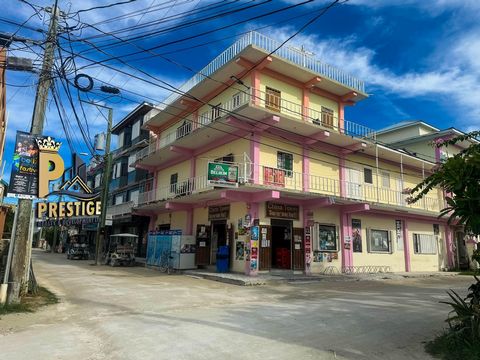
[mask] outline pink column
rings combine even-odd
[[[249,210],[250,216],[251,214],[251,220],[253,224],[253,219],[258,219],[260,218],[259,209],[259,203],[249,203],[250,208]]]
[[[344,104],[341,102],[339,102],[338,105],[338,128],[340,133],[344,133],[345,132],[344,119]]]
[[[302,117],[303,121],[308,122],[309,120],[309,102],[310,90],[305,88],[303,88],[303,92],[302,111]]]
[[[253,183],[258,185],[259,181],[259,176],[260,166],[259,162],[260,154],[260,137],[259,133],[255,132],[252,135],[250,143],[250,158],[253,164],[252,163],[253,169]]]
[[[453,245],[452,232],[451,228],[447,225],[445,225],[445,239],[447,255],[448,265],[450,269],[453,269],[455,266],[454,262]]]
[[[153,198],[149,199],[150,201],[155,200],[156,200],[157,195],[158,181],[158,171],[156,170],[154,170],[154,177],[151,191],[152,197]]]
[[[403,224],[403,235],[404,249],[405,267],[405,271],[410,273],[411,269],[410,247],[408,228],[407,218],[402,220]]]
[[[192,209],[190,209],[186,211],[186,234],[184,235],[193,235],[193,216],[194,210]]]
[[[192,115],[192,130],[194,130],[198,128],[199,123],[198,110],[195,110]]]
[[[339,160],[339,168],[340,192],[340,197],[346,197],[346,174],[345,161],[345,157],[342,155],[340,155]]]
[[[157,219],[157,215],[150,215],[149,218],[150,218],[149,225],[149,231],[154,231],[156,226],[155,225]]]
[[[303,187],[303,191],[309,191],[310,189],[310,165],[309,150],[304,147],[303,148],[303,158],[302,165]]]

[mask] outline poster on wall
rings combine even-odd
[[[212,186],[219,187],[238,187],[238,166],[230,164],[209,162],[208,165],[207,180],[207,184]]]
[[[244,260],[244,241],[238,241],[236,242],[236,246],[235,259],[238,260]]]
[[[353,248],[353,252],[362,252],[362,247],[361,226],[361,220],[357,219],[352,219],[352,228]]]
[[[12,166],[9,186],[8,189],[8,196],[20,198],[35,199],[38,194],[38,168],[39,150],[34,136],[24,132],[17,131],[14,154],[13,155]]]
[[[404,242],[402,228],[402,220],[396,220],[396,240],[397,250],[401,251],[404,250]]]

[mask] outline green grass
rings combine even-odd
[[[462,275],[470,276],[477,275],[477,276],[480,275],[480,270],[475,270],[477,271],[470,270],[472,271],[462,271],[457,274]]]
[[[22,298],[21,302],[18,304],[7,304],[3,306],[0,306],[0,315],[4,315],[12,313],[20,313],[33,312],[42,307],[45,306],[58,303],[59,301],[58,297],[53,293],[47,289],[43,287],[39,287],[37,294],[33,295],[28,295]]]
[[[454,333],[446,332],[429,342],[425,346],[426,351],[433,356],[443,360],[476,360],[480,359],[480,344],[476,344],[468,345],[464,340]]]

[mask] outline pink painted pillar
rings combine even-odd
[[[149,225],[149,231],[154,231],[156,226],[157,216],[158,215],[150,215],[149,218],[150,218]]]
[[[255,132],[252,135],[250,143],[250,158],[253,164],[252,163],[253,171],[253,183],[255,184],[259,184],[259,178],[260,166],[259,162],[260,154],[260,137],[259,133]]]
[[[453,240],[452,231],[450,227],[451,226],[445,225],[445,239],[447,255],[447,259],[449,268],[452,269],[455,267],[454,261],[453,246]]]
[[[345,161],[345,157],[342,155],[340,155],[339,160],[339,169],[340,193],[340,197],[342,197],[342,198],[346,197],[346,174]]]
[[[345,132],[344,113],[344,103],[340,102],[338,104],[338,128],[340,133],[344,133]]]
[[[408,224],[407,219],[402,219],[403,225],[403,235],[404,249],[405,269],[406,272],[411,272],[411,268],[410,245],[408,228]]]
[[[152,197],[153,198],[149,199],[150,201],[155,200],[156,200],[156,196],[158,187],[158,171],[156,170],[154,170],[154,176],[153,183],[151,191]]]
[[[251,88],[252,94],[252,104],[257,106],[260,105],[260,71],[258,70],[253,70],[251,73],[251,78],[252,90]]]
[[[309,122],[309,104],[310,90],[306,88],[303,88],[302,110],[302,117],[303,121],[308,122]]]
[[[303,179],[303,191],[309,191],[310,189],[310,166],[309,149],[303,147],[302,173]]]
[[[192,209],[190,209],[186,211],[186,233],[185,235],[193,235],[193,216],[194,210]]]
[[[249,214],[250,212],[252,224],[249,225],[252,225],[253,223],[253,219],[258,219],[260,218],[259,209],[259,203],[249,203],[250,208],[249,210]]]
[[[192,130],[194,130],[198,128],[199,126],[199,117],[198,110],[195,110],[192,115]]]

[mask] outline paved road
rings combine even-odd
[[[34,252],[34,266],[40,283],[54,291],[62,298],[61,303],[33,314],[9,315],[0,319],[0,359],[71,359],[75,360],[106,359],[331,359],[429,359],[423,351],[423,342],[430,339],[442,328],[448,308],[437,302],[446,298],[445,289],[451,288],[464,290],[471,279],[457,277],[392,281],[329,282],[297,283],[258,287],[241,287],[178,275],[169,276],[144,268],[129,268],[93,267],[86,261],[68,261],[63,255]]]

